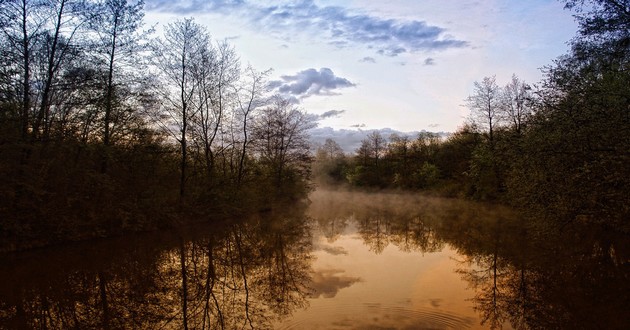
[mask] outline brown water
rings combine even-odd
[[[149,329],[400,329],[575,328],[630,329],[630,246],[628,236],[578,224],[569,224],[560,230],[528,225],[507,209],[494,206],[407,194],[377,194],[318,191],[311,195],[312,202],[307,208],[297,206],[219,225],[194,227],[178,233],[160,233],[54,248],[4,256],[0,260],[0,329],[38,328],[57,329],[80,328]]]

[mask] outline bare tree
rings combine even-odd
[[[311,160],[308,136],[308,130],[315,126],[313,118],[293,105],[289,100],[276,95],[272,100],[272,104],[267,108],[263,110],[256,122],[255,133],[258,155],[262,164],[267,167],[275,182],[276,188],[280,188],[287,174],[296,173],[307,176]]]
[[[90,28],[93,39],[93,55],[98,68],[105,72],[104,76],[103,115],[103,134],[102,139],[103,145],[107,148],[111,143],[113,121],[117,104],[124,100],[115,93],[124,85],[123,80],[132,79],[133,75],[124,75],[141,64],[137,56],[146,48],[146,39],[150,31],[141,31],[143,24],[143,0],[130,5],[126,0],[101,0],[94,9],[95,13],[90,19]],[[108,158],[106,150],[102,165],[102,171],[106,173]],[[135,74],[139,74],[140,70],[136,70]],[[127,80],[127,87],[131,84]]]
[[[509,122],[513,129],[520,135],[528,117],[531,115],[531,109],[528,105],[529,100],[531,97],[530,91],[531,87],[523,81],[522,81],[513,73],[511,82],[506,85],[501,91],[501,114],[504,119]]]
[[[215,153],[213,149],[213,144],[219,135],[226,113],[230,108],[229,104],[232,100],[233,86],[239,78],[239,60],[232,46],[225,42],[221,42],[214,48],[209,42],[206,48],[200,48],[199,63],[192,63],[192,78],[198,83],[197,94],[192,100],[195,115],[191,119],[191,132],[194,136],[194,141],[200,143],[208,179],[211,179],[215,161]]]
[[[271,70],[260,72],[257,71],[250,66],[245,69],[245,76],[248,79],[235,91],[236,101],[237,117],[240,119],[241,129],[240,153],[238,157],[237,178],[237,185],[240,186],[244,177],[245,171],[245,164],[248,147],[250,143],[249,134],[250,129],[249,124],[250,118],[255,110],[266,104],[267,100],[265,97],[267,90],[266,80]]]
[[[379,161],[383,156],[386,150],[387,146],[387,141],[378,131],[374,131],[368,135],[366,139],[370,156],[374,160],[374,164],[377,168],[379,165]]]
[[[18,82],[15,86],[20,97],[19,115],[21,137],[24,141],[28,138],[30,114],[33,102],[32,95],[32,82],[33,62],[35,54],[35,50],[39,35],[42,31],[46,22],[42,14],[42,3],[38,1],[20,0],[8,0],[2,2],[0,8],[0,25],[4,37],[6,41],[7,51],[4,55],[11,57],[13,64],[19,77]]]
[[[500,107],[500,90],[496,82],[495,76],[490,77],[484,77],[481,82],[474,82],[474,93],[466,99],[466,104],[471,112],[471,118],[475,124],[488,130],[489,143],[494,144],[494,130],[498,124]]]
[[[33,126],[33,134],[36,139],[40,131],[42,125],[44,138],[48,137],[51,125],[51,108],[53,104],[52,95],[55,91],[56,84],[59,79],[63,67],[69,64],[69,61],[78,56],[78,52],[75,41],[78,31],[88,19],[88,8],[83,1],[63,0],[50,0],[42,4],[45,8],[46,16],[50,16],[49,23],[46,27],[47,31],[43,34],[40,50],[41,72],[39,79],[42,83],[40,94],[40,102]]]
[[[186,19],[177,21],[165,27],[164,38],[157,41],[155,46],[154,63],[163,79],[164,85],[161,90],[163,100],[159,124],[179,142],[181,150],[180,181],[180,198],[185,196],[185,185],[187,177],[187,169],[189,125],[195,113],[194,104],[200,105],[200,101],[194,99],[198,96],[199,80],[195,78],[195,70],[199,70],[200,65],[204,62],[203,56],[210,56],[211,52],[208,48],[210,44],[210,38],[205,28],[198,24],[192,19]]]

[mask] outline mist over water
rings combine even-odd
[[[596,328],[621,329],[630,324],[627,314],[629,285],[627,279],[629,254],[627,237],[575,224],[570,231],[542,231],[506,207],[396,192],[372,193],[320,189],[311,194],[309,206],[294,205],[226,223],[195,227],[175,233],[159,233],[2,256],[0,281],[11,284],[0,288],[0,328],[45,328],[224,329],[434,329],[542,328]]]

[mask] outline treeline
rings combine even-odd
[[[435,189],[447,194],[462,195],[484,200],[501,200],[525,210],[538,218],[561,224],[570,221],[594,222],[623,231],[630,230],[630,99],[630,4],[626,1],[596,0],[584,5],[583,1],[566,1],[566,8],[575,9],[580,28],[571,45],[571,51],[543,69],[545,78],[538,85],[529,85],[515,76],[505,86],[500,86],[494,77],[486,77],[475,83],[473,94],[464,100],[471,113],[470,122],[444,140],[430,133],[423,133],[416,137],[392,136],[388,140],[377,132],[371,133],[353,155],[345,155],[334,141],[328,141],[318,150],[314,173],[329,183],[347,183],[354,186],[388,188]]]
[[[242,66],[234,48],[226,42],[212,40],[207,30],[189,18],[164,26],[164,36],[156,39],[143,24],[143,2],[119,0],[8,0],[0,3],[0,233],[1,249],[17,249],[64,240],[110,235],[126,231],[144,230],[200,218],[260,209],[279,199],[295,199],[303,197],[307,191],[310,160],[307,131],[313,124],[309,116],[280,96],[269,95],[266,79],[269,73]]]

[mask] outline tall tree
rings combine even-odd
[[[195,81],[198,86],[195,97],[191,99],[195,115],[191,117],[191,132],[194,136],[193,140],[200,144],[201,155],[204,161],[208,180],[211,180],[215,162],[214,142],[219,137],[233,97],[234,84],[239,80],[239,61],[233,47],[224,41],[213,47],[208,36],[208,46],[199,49],[199,63],[192,63],[191,79]]]
[[[102,100],[103,114],[103,126],[102,142],[106,149],[111,145],[112,126],[116,124],[114,120],[118,104],[122,99],[117,99],[117,92],[122,89],[130,87],[135,76],[142,72],[140,60],[138,56],[145,50],[147,38],[150,31],[142,31],[144,13],[143,11],[144,1],[139,1],[131,4],[124,0],[103,0],[96,5],[95,14],[90,19],[90,28],[94,37],[93,54],[98,67],[104,72],[104,92]],[[105,150],[105,156],[102,163],[102,171],[106,172],[108,159],[107,150]],[[133,74],[129,74],[132,68],[136,69]]]
[[[17,78],[16,93],[20,95],[19,118],[21,138],[24,140],[28,139],[29,124],[33,102],[32,96],[32,81],[33,63],[36,45],[38,38],[44,27],[46,21],[42,14],[42,1],[16,0],[7,0],[2,2],[2,6],[0,6],[0,25],[8,48],[6,53],[13,61],[12,65],[16,67]]]
[[[78,31],[87,20],[88,12],[88,8],[82,0],[50,0],[43,3],[44,9],[49,17],[49,22],[46,27],[47,29],[43,34],[43,38],[40,48],[40,59],[42,71],[39,78],[43,84],[39,95],[40,102],[33,125],[33,134],[36,139],[40,133],[40,129],[42,125],[44,138],[48,137],[51,124],[51,106],[53,102],[52,98],[57,80],[59,80],[61,70],[65,64],[67,65],[73,55],[77,55],[75,39]]]
[[[179,142],[181,152],[180,171],[180,198],[184,198],[187,176],[188,146],[189,126],[196,110],[193,106],[198,95],[199,81],[195,79],[195,69],[203,63],[203,55],[209,55],[210,38],[205,28],[198,24],[192,19],[183,19],[170,24],[165,27],[164,38],[158,40],[154,50],[154,62],[163,80],[162,96],[163,100],[162,118],[167,119],[159,124]]]
[[[241,133],[240,153],[238,157],[237,176],[237,185],[240,186],[243,180],[245,173],[245,168],[248,148],[250,144],[250,138],[249,133],[250,129],[250,119],[255,111],[266,104],[267,100],[265,96],[267,89],[266,79],[272,70],[258,72],[249,65],[245,70],[246,81],[242,82],[242,86],[237,87],[235,92],[237,113],[236,117],[240,119]]]

